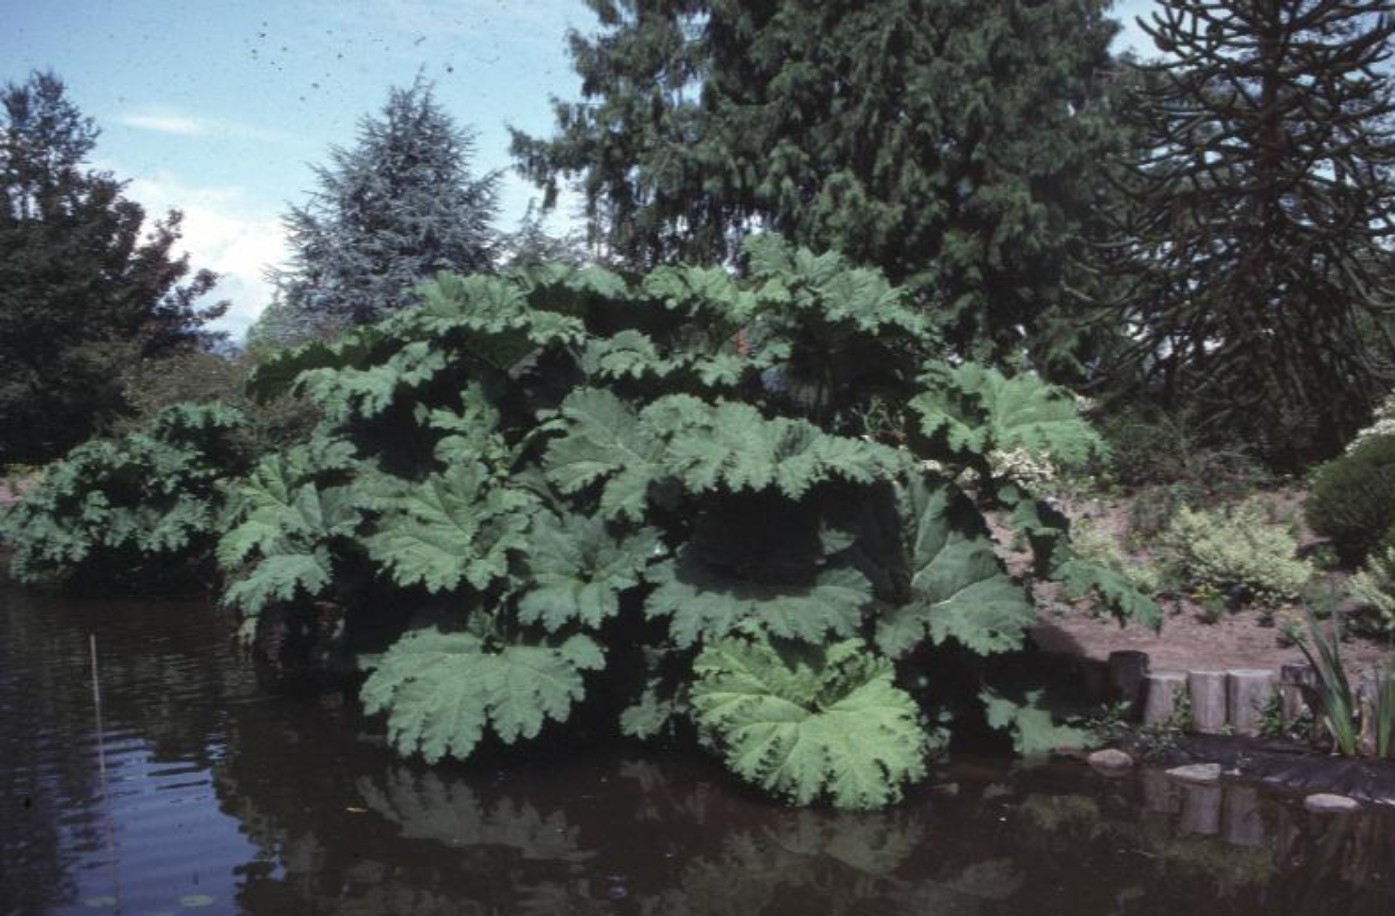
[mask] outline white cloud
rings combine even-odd
[[[117,115],[114,119],[116,123],[139,130],[186,137],[205,137],[286,144],[304,144],[303,139],[284,132],[232,120],[192,116],[164,107],[147,107]]]
[[[171,134],[187,136],[204,134],[208,132],[208,123],[195,118],[171,114],[145,113],[132,113],[119,116],[116,120],[122,124],[139,129]]]
[[[286,241],[279,216],[249,198],[240,188],[200,188],[182,183],[176,176],[167,175],[131,180],[126,194],[144,206],[151,220],[174,208],[184,213],[179,251],[188,253],[193,269],[209,268],[221,277],[209,301],[230,300],[231,308],[216,326],[231,333],[234,339],[240,339],[270,301],[274,289],[264,276],[267,269],[287,259]]]

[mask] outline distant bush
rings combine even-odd
[[[1365,566],[1347,582],[1347,594],[1368,612],[1359,618],[1361,628],[1383,636],[1395,634],[1395,543],[1372,557]]]
[[[160,411],[179,403],[222,403],[241,411],[246,421],[243,434],[252,440],[254,449],[259,453],[305,441],[320,416],[308,399],[288,393],[261,403],[246,394],[247,377],[258,361],[248,356],[232,357],[194,350],[157,361],[141,360],[129,367],[122,380],[126,399],[133,412],[131,416],[116,423],[111,431],[118,435],[128,433],[146,423]]]
[[[1316,533],[1329,537],[1343,562],[1351,566],[1358,566],[1377,549],[1395,521],[1395,435],[1378,435],[1365,439],[1349,452],[1318,468],[1305,509],[1307,521]]]
[[[1297,541],[1291,534],[1267,520],[1265,509],[1253,500],[1226,510],[1201,512],[1182,507],[1161,539],[1171,563],[1182,580],[1192,589],[1219,595],[1234,596],[1239,589],[1239,597],[1256,603],[1272,605],[1297,600],[1314,571],[1309,563],[1296,559]]]
[[[1204,493],[1197,487],[1182,483],[1152,486],[1139,491],[1128,506],[1127,535],[1132,546],[1142,546],[1152,541],[1165,532],[1182,507],[1195,507],[1204,500]]]
[[[1269,476],[1243,443],[1226,441],[1223,433],[1200,430],[1194,417],[1185,412],[1171,413],[1156,409],[1136,409],[1115,414],[1101,422],[1101,431],[1110,449],[1113,473],[1119,483],[1132,487],[1179,484],[1229,497],[1238,497],[1268,480]]]
[[[13,546],[12,572],[21,582],[80,582],[84,587],[147,588],[186,579],[191,561],[209,557],[219,532],[220,480],[246,470],[252,457],[245,434],[247,422],[242,413],[223,404],[179,404],[160,411],[144,424],[119,438],[91,440],[48,467],[37,486],[0,517],[0,538]]]
[[[1151,595],[1157,592],[1161,586],[1161,575],[1158,569],[1151,563],[1127,557],[1115,539],[1107,532],[1089,524],[1077,524],[1072,527],[1072,545],[1077,556],[1084,561],[1092,563],[1118,575],[1142,593]]]

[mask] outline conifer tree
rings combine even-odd
[[[705,261],[728,259],[751,228],[768,228],[815,249],[832,248],[918,288],[918,296],[940,320],[952,343],[984,355],[1017,354],[1056,300],[1073,230],[1089,202],[1087,176],[1113,137],[1096,106],[1114,27],[1099,2],[991,0],[816,0],[588,0],[602,26],[596,37],[569,36],[585,100],[556,106],[558,133],[548,140],[515,133],[513,148],[523,170],[553,194],[570,179],[583,193],[590,232],[616,256],[641,266],[677,259]]]
[[[1257,443],[1272,461],[1294,464],[1333,450],[1361,423],[1395,367],[1395,280],[1389,243],[1395,238],[1395,128],[1390,69],[1395,21],[1385,0],[1229,0],[1166,0],[1143,26],[1166,57],[1145,67],[1131,112],[1146,151],[1124,182],[1131,201],[1117,237],[1118,263],[1130,281],[1109,312],[1130,340],[1116,366],[1119,394],[1135,397],[1140,387],[1172,407],[1186,407],[1212,428]]]
[[[491,223],[496,213],[496,173],[475,177],[468,168],[474,149],[473,132],[459,127],[434,99],[431,85],[419,78],[409,89],[393,88],[380,116],[363,118],[355,147],[332,149],[330,166],[315,169],[318,185],[306,205],[292,209],[285,221],[293,254],[289,266],[272,273],[279,287],[278,335],[304,338],[324,335],[326,329],[377,320],[411,302],[411,289],[441,271],[474,272],[491,269],[495,244]]]
[[[189,277],[189,259],[172,254],[180,235],[180,214],[174,210],[143,233],[145,211],[123,195],[124,185],[110,174],[83,168],[96,143],[98,129],[67,97],[64,82],[51,72],[34,72],[25,83],[5,85],[0,126],[0,463],[51,459],[91,435],[126,406],[119,375],[134,359],[157,358],[207,344],[218,338],[203,326],[226,311],[226,302],[202,308],[197,301],[214,287],[216,275],[202,270]]]

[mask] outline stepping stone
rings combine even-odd
[[[1213,784],[1219,782],[1222,772],[1221,764],[1214,763],[1202,763],[1180,766],[1167,770],[1166,774],[1174,779],[1185,782],[1204,784]]]
[[[1305,809],[1311,813],[1330,814],[1355,812],[1361,808],[1361,804],[1355,799],[1345,796],[1327,793],[1316,793],[1305,797],[1304,802]]]
[[[1106,771],[1117,771],[1129,769],[1135,763],[1130,755],[1120,750],[1112,748],[1107,748],[1092,752],[1087,758],[1087,763],[1094,768]]]

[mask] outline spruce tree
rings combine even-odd
[[[835,249],[914,287],[957,347],[984,355],[1018,354],[1056,301],[1074,232],[1090,201],[1088,177],[1114,135],[1096,108],[1114,25],[1102,15],[1103,3],[1074,0],[875,0],[587,0],[602,22],[596,36],[570,35],[574,66],[583,79],[581,103],[555,105],[559,131],[546,140],[515,132],[513,148],[523,171],[554,195],[570,179],[583,194],[590,232],[611,254],[641,267],[675,259],[707,261],[731,258],[746,231],[765,227],[816,249]]]
[[[1131,398],[1148,393],[1173,408],[1187,408],[1209,428],[1255,443],[1276,463],[1296,464],[1332,451],[1367,417],[1375,396],[1395,379],[1395,344],[1392,340],[1395,285],[1390,245],[1395,236],[1395,139],[1390,71],[1395,20],[1384,0],[1229,0],[1165,0],[1150,21],[1140,22],[1166,57],[1145,67],[1131,112],[1145,151],[1123,182],[1130,198],[1113,250],[1128,284],[1108,313],[1130,340],[1115,367],[1116,393]]]
[[[459,127],[434,99],[431,84],[418,79],[409,89],[393,88],[379,116],[362,119],[355,147],[332,149],[330,166],[315,169],[318,186],[305,206],[292,208],[285,221],[293,256],[288,267],[272,272],[279,289],[278,336],[320,337],[346,325],[375,321],[411,302],[411,289],[443,270],[470,272],[490,270],[495,256],[492,223],[496,210],[496,173],[475,177],[468,168],[474,149],[473,132]]]
[[[24,84],[7,84],[0,96],[4,108],[0,137],[0,463],[51,459],[96,432],[126,406],[120,375],[138,359],[156,359],[210,343],[222,335],[208,333],[203,326],[226,311],[227,303],[201,308],[198,300],[215,285],[216,275],[202,270],[190,277],[188,259],[172,254],[180,235],[180,213],[172,211],[142,234],[146,216],[141,206],[123,196],[124,184],[108,173],[83,168],[96,144],[98,129],[67,97],[64,82],[51,72],[34,72]]]

